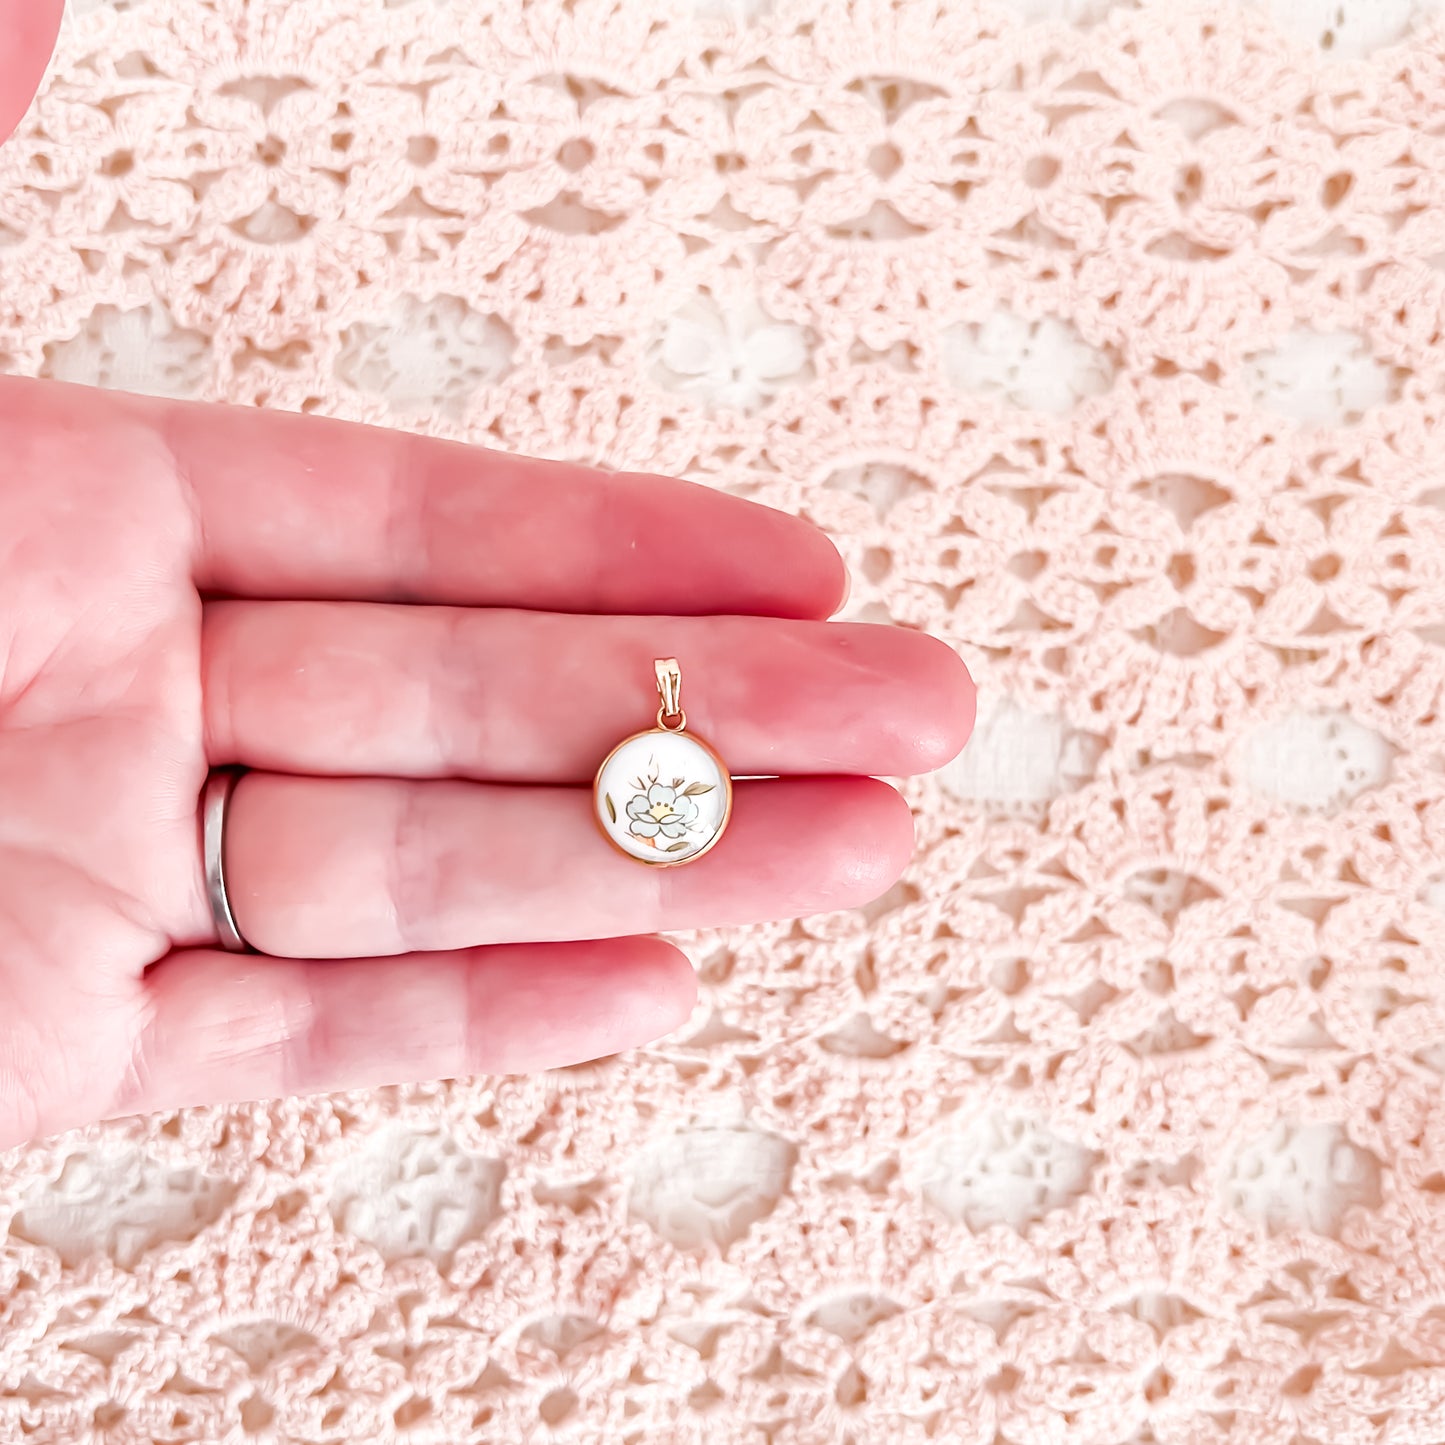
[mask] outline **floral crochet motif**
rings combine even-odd
[[[0,368],[20,373],[339,416],[620,468],[669,473],[805,514],[836,536],[854,575],[847,617],[929,630],[964,655],[982,695],[976,744],[939,776],[906,784],[919,844],[908,877],[868,910],[689,938],[702,995],[689,1027],[654,1049],[537,1079],[479,1079],[123,1121],[12,1153],[0,1168],[0,1441],[47,1445],[607,1442],[712,1445],[1401,1445],[1445,1439],[1445,60],[1439,0],[75,0],[46,89],[0,159]],[[645,752],[613,786],[615,842],[654,826],[662,849],[723,799],[636,774]]]

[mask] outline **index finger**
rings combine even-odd
[[[846,571],[834,546],[820,531],[795,517],[706,488],[656,476],[597,472],[574,464],[530,459],[412,435],[306,416],[173,404],[166,409],[163,433],[193,494],[203,536],[196,577],[201,590],[251,598],[393,600],[566,612],[763,615],[819,619],[835,612],[846,591]]]

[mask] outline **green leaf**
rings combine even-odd
[[[609,794],[605,794],[604,798],[608,814],[611,821],[615,824],[617,820],[617,815],[614,803]]]
[[[683,790],[683,796],[694,797],[701,796],[714,790],[715,785],[702,784],[699,781],[691,784]]]
[[[674,853],[686,850],[689,846],[688,841],[680,841],[670,845],[665,851],[669,853]]]

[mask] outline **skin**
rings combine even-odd
[[[973,688],[954,652],[926,636],[894,629],[827,623],[847,585],[832,543],[805,523],[706,489],[652,477],[606,475],[313,418],[166,403],[0,377],[0,432],[8,462],[0,522],[0,1144],[118,1113],[480,1072],[521,1072],[607,1055],[663,1035],[688,1018],[696,985],[686,957],[650,934],[856,907],[890,888],[912,852],[911,818],[898,793],[874,778],[937,768],[962,747],[973,719]],[[653,721],[653,657],[679,657],[690,726],[742,773],[777,778],[738,784],[730,830],[705,860],[654,871],[613,851],[592,821],[590,777],[613,743]],[[232,798],[226,859],[239,926],[266,958],[219,952],[198,851],[198,799],[209,768],[230,762],[252,767]]]
[[[5,37],[0,47],[0,141],[6,140],[16,127],[37,90],[55,45],[63,13],[63,0],[0,0],[0,36]]]
[[[800,521],[677,481],[589,472],[311,418],[167,404],[0,376],[0,1147],[114,1114],[481,1072],[523,1072],[611,1054],[661,1036],[688,1018],[696,987],[687,959],[652,933],[856,907],[889,888],[912,851],[911,819],[897,792],[872,778],[934,769],[959,751],[973,722],[973,687],[954,653],[925,636],[825,622],[845,595],[845,570],[829,541]],[[592,822],[589,779],[613,743],[652,721],[652,658],[680,658],[690,727],[717,747],[734,772],[778,779],[738,784],[730,831],[705,859],[679,870],[649,870],[610,849]],[[199,851],[199,795],[211,766],[251,767],[233,797],[226,854],[234,911],[260,957],[219,951]],[[58,0],[0,0],[0,139],[18,122],[45,68],[61,16]]]

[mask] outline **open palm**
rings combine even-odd
[[[593,1058],[662,1034],[687,1016],[695,987],[686,958],[651,933],[853,906],[889,887],[910,853],[909,815],[895,791],[869,778],[940,765],[963,744],[972,716],[972,687],[951,651],[915,633],[821,622],[839,604],[844,574],[831,543],[802,522],[704,489],[652,477],[603,475],[316,419],[167,404],[0,377],[0,639],[0,1146],[116,1112],[487,1071],[518,1071]],[[652,721],[651,659],[666,654],[684,660],[690,721],[744,777],[729,833],[709,857],[681,870],[652,870],[612,851],[593,826],[588,782],[612,743]],[[233,907],[258,957],[219,952],[203,879],[197,803],[210,767],[247,766],[231,805],[226,860]]]

